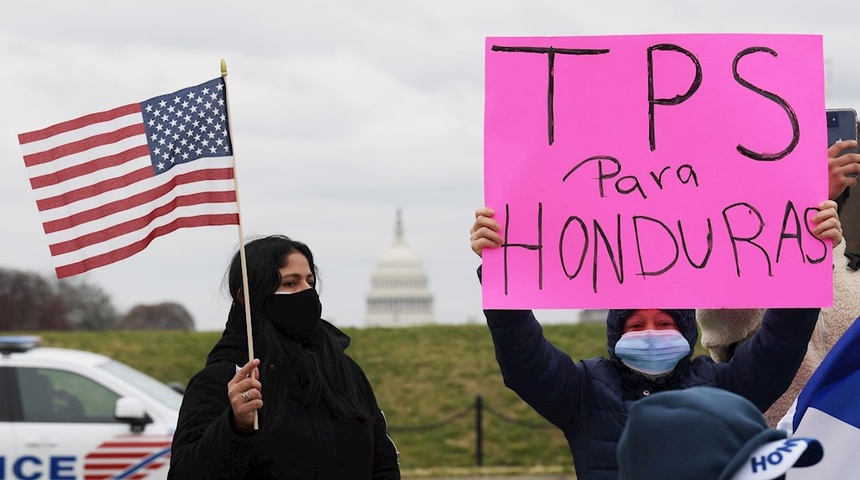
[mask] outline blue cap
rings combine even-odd
[[[817,440],[805,438],[787,438],[787,432],[770,428],[760,411],[751,402],[740,396],[722,389],[707,387],[695,387],[689,389],[660,392],[633,403],[617,450],[620,480],[690,480],[770,480],[781,477],[789,468],[814,465],[824,456],[822,446]]]

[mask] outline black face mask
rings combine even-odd
[[[289,339],[304,345],[310,344],[318,337],[320,328],[322,306],[315,288],[310,288],[299,292],[291,294],[278,293],[268,296],[264,304],[264,309],[275,328]]]

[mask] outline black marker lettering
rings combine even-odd
[[[583,267],[589,244],[589,239],[586,224],[578,217],[572,216],[567,219],[561,233],[559,240],[559,256],[562,268],[568,279],[573,279],[578,275]],[[584,240],[580,259],[576,271],[572,274],[569,273],[564,258],[564,241],[567,230],[572,221],[576,221],[580,226]]]
[[[538,283],[539,289],[542,289],[543,273],[543,254],[542,250],[543,246],[542,239],[542,203],[538,202],[537,226],[538,236],[538,242],[536,245],[532,244],[517,244],[508,242],[510,226],[510,205],[506,203],[505,210],[505,243],[501,245],[503,249],[504,269],[504,291],[506,296],[508,293],[509,270],[508,259],[508,249],[513,247],[520,248],[524,248],[528,250],[537,250],[538,254]]]
[[[802,245],[801,230],[800,221],[792,201],[788,201],[786,205],[777,251],[775,263],[778,263],[780,259],[781,251],[784,239],[792,238],[796,240],[802,262],[805,263],[805,258]],[[789,220],[789,216],[793,217],[794,223],[794,234],[786,233],[787,225]]]
[[[692,166],[688,164],[684,164],[679,167],[676,171],[676,175],[678,179],[682,184],[686,185],[691,181],[698,187],[699,185],[697,175],[695,171]],[[682,172],[687,175],[682,177]]]
[[[599,183],[599,193],[601,198],[605,197],[604,180],[611,179],[619,174],[621,170],[621,163],[616,159],[609,156],[592,156],[582,161],[571,169],[562,179],[563,182],[567,180],[569,176],[582,166],[593,161],[597,161],[598,165],[598,177],[596,177]],[[604,160],[608,161],[615,165],[616,168],[614,172],[608,173],[604,173],[603,164]]]
[[[697,264],[691,259],[685,238],[682,223],[679,219],[678,223],[678,227],[684,253],[690,265],[697,269],[701,269],[705,267],[712,252],[713,246],[713,230],[710,218],[707,218],[708,235],[706,236],[707,250],[701,263]]]
[[[773,101],[783,108],[791,124],[792,130],[792,139],[789,145],[781,151],[776,153],[765,153],[755,152],[747,148],[740,144],[737,145],[737,151],[746,156],[754,160],[763,161],[775,161],[783,158],[793,151],[799,142],[800,134],[800,126],[796,115],[790,104],[776,94],[760,88],[748,82],[740,76],[737,70],[737,66],[741,58],[747,55],[758,52],[765,52],[776,58],[777,54],[774,50],[766,47],[752,47],[743,50],[735,57],[732,66],[733,75],[735,79],[740,85]]]
[[[621,215],[617,214],[617,239],[618,261],[615,260],[615,255],[603,230],[597,220],[593,220],[593,236],[595,240],[594,248],[593,267],[593,290],[597,294],[598,270],[598,248],[599,244],[597,240],[599,234],[602,239],[608,255],[613,267],[618,283],[622,285],[624,281],[623,260],[623,254],[621,238]]]
[[[662,178],[665,172],[671,168],[670,166],[666,166],[661,170],[659,175],[654,175],[656,174],[652,171],[651,170],[650,174],[652,178],[659,188],[662,190]]]
[[[615,186],[617,191],[622,194],[628,194],[634,191],[638,191],[643,199],[648,199],[640,184],[637,177],[633,176],[625,176],[617,180]],[[632,185],[628,188],[623,188],[620,183],[625,180],[632,180]]]
[[[640,275],[644,277],[649,276],[658,276],[666,272],[676,264],[679,257],[679,250],[678,243],[674,235],[668,227],[662,222],[653,218],[645,216],[633,216],[633,223],[640,268]],[[669,235],[674,245],[675,252],[672,261],[666,266],[661,269],[653,271],[646,271],[644,265],[640,240],[639,235],[639,221],[641,220],[650,221],[662,227]]]
[[[764,255],[766,261],[769,276],[773,276],[771,261],[766,250],[758,244],[752,241],[762,233],[764,226],[763,216],[750,204],[743,202],[739,202],[725,208],[722,212],[723,217],[732,245],[733,252],[736,265],[737,275],[740,278],[741,272],[737,244],[740,242],[745,242],[759,249]],[[754,214],[758,219],[759,223],[757,232],[753,235],[748,237],[740,237],[735,235],[728,217],[728,212],[738,207],[746,207],[749,213]]]
[[[530,53],[547,54],[548,58],[548,79],[547,98],[548,130],[548,142],[551,146],[554,142],[554,64],[556,55],[597,55],[609,53],[609,49],[559,49],[551,47],[509,47],[494,45],[490,50],[501,52],[513,52]]]
[[[654,152],[656,148],[655,133],[654,105],[677,105],[687,100],[697,91],[701,84],[702,78],[702,70],[701,65],[695,55],[679,46],[671,44],[659,44],[647,48],[648,83],[649,123],[649,136],[650,150]],[[660,98],[654,98],[654,86],[653,53],[656,50],[673,51],[681,53],[685,55],[692,61],[695,66],[696,72],[695,77],[687,92],[681,95],[666,99]]]

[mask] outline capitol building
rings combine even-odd
[[[366,295],[366,312],[365,327],[401,327],[432,324],[435,320],[433,313],[433,296],[428,285],[428,279],[419,256],[405,241],[401,212],[398,208],[393,242],[382,254],[372,275],[370,292]]]

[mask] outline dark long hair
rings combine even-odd
[[[281,280],[278,270],[284,266],[290,254],[297,252],[305,256],[316,278],[318,270],[309,247],[303,243],[278,234],[255,239],[245,245],[245,252],[254,338],[255,356],[261,360],[260,369],[267,423],[277,426],[286,416],[286,398],[291,397],[309,409],[325,409],[333,418],[348,418],[366,421],[373,417],[369,395],[356,380],[356,371],[343,351],[348,339],[331,326],[325,324],[321,325],[319,338],[305,348],[288,339],[276,330],[262,308],[263,302],[276,291]],[[241,257],[238,251],[233,257],[227,273],[227,282],[233,301],[228,324],[244,325],[245,314],[241,262]]]

